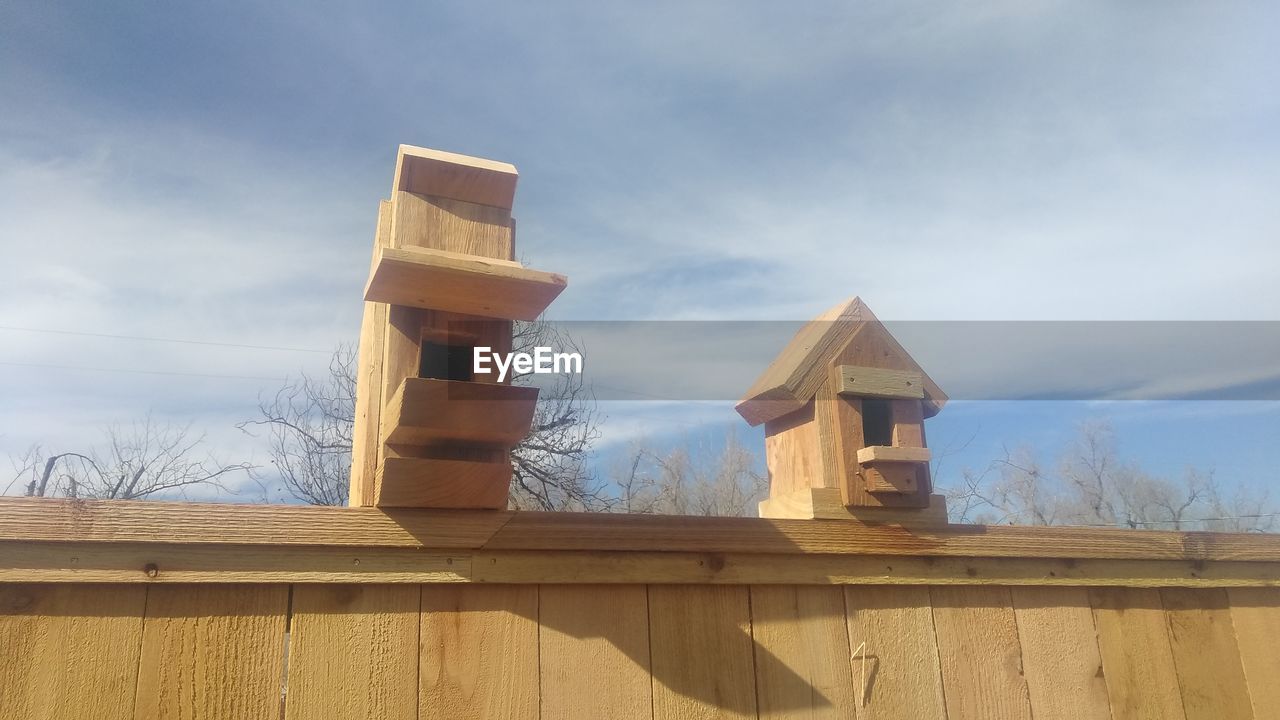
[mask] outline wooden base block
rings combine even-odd
[[[535,320],[568,284],[564,276],[525,268],[514,263],[415,247],[401,248],[379,248],[375,253],[372,270],[365,292],[366,301],[419,308],[442,310],[477,316],[515,320]]]
[[[868,524],[895,524],[915,526],[944,526],[948,524],[945,499],[942,495],[930,495],[928,507],[916,508],[860,507],[852,508],[842,505],[839,489],[834,488],[810,488],[791,492],[777,497],[772,497],[759,503],[758,509],[760,517],[778,519],[830,519],[853,520]]]
[[[461,441],[509,446],[519,443],[528,434],[539,392],[537,388],[485,383],[422,378],[407,378],[385,408],[389,429],[385,442],[398,445],[425,445],[440,441]]]
[[[874,493],[894,493],[906,495],[917,493],[918,487],[918,468],[915,463],[901,462],[877,462],[863,465],[858,474],[862,477],[867,491]]]
[[[447,459],[409,458],[385,458],[378,471],[373,504],[380,507],[419,507],[465,509],[487,509],[502,510],[506,508],[512,469],[508,462],[495,462]]]

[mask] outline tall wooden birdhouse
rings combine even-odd
[[[749,390],[735,408],[753,426],[765,424],[766,458],[770,480],[770,497],[759,505],[761,517],[917,517],[946,521],[941,497],[931,497],[930,454],[926,444],[923,421],[939,412],[947,398],[858,297],[837,306],[805,325]]]
[[[511,480],[510,451],[529,431],[538,390],[499,381],[497,373],[474,374],[474,354],[479,347],[498,353],[511,353],[513,320],[534,320],[567,285],[564,276],[525,268],[515,260],[513,205],[517,171],[509,164],[410,146],[399,147],[390,200],[381,201],[361,334],[350,491],[350,505],[505,509]]]

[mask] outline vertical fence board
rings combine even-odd
[[[643,585],[547,585],[540,588],[541,717],[545,720],[575,720],[579,718],[651,718],[652,692],[650,678],[649,631],[646,589]]]
[[[1260,719],[1272,714],[1280,714],[1280,588],[1232,588],[1227,591],[1231,609],[1231,615],[1255,717]]]
[[[1108,720],[1111,716],[1094,621],[1087,592],[1084,588],[1061,587],[1013,587],[1012,593],[1024,668],[1033,715],[1038,720]]]
[[[134,717],[138,720],[232,718],[239,720],[278,720],[280,708],[282,668],[288,596],[288,585],[155,585],[149,587]]]
[[[656,585],[649,588],[650,637],[652,654],[654,720],[709,720],[721,718],[753,718],[757,717],[748,588],[741,586],[672,586]]]
[[[1026,681],[1022,674],[1020,645],[1009,588],[997,587],[936,586],[929,591],[934,604],[934,617],[948,718],[954,720],[1000,718],[1032,718]]]
[[[850,667],[850,656],[842,588],[827,586],[770,586],[750,587],[752,635],[755,641],[755,675],[760,718],[789,718],[812,720],[855,718],[855,696]]]
[[[113,586],[61,584],[36,584],[28,585],[0,585],[0,691],[0,718],[31,720],[95,719],[112,720],[129,717],[132,713],[142,633],[146,588],[138,585]]]
[[[287,677],[286,720],[413,720],[417,718],[418,693],[418,641],[420,588],[416,585],[330,585],[298,584],[294,588]]]
[[[422,588],[422,632],[420,656],[420,717],[424,720],[537,720],[539,711],[538,681],[539,591],[537,585],[429,585]]]
[[[1163,606],[1157,590],[1130,588],[1092,588],[1089,592],[1094,612],[1106,682],[1113,715],[1116,720],[1176,720],[1185,718],[1167,628]]]
[[[1221,589],[1164,588],[1160,592],[1168,621],[1170,642],[1187,720],[1228,720],[1253,718],[1249,695],[1225,592]]]
[[[860,704],[858,715],[859,720],[911,720],[946,717],[941,672],[928,587],[914,586],[861,586],[844,588],[848,625],[849,644],[853,657],[853,675],[856,701]]]

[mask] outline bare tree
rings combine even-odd
[[[946,491],[953,518],[963,521],[992,524],[1075,525],[1106,526],[1145,529],[1248,531],[1274,531],[1279,514],[1265,491],[1251,492],[1239,485],[1228,498],[1212,473],[1190,468],[1176,479],[1155,476],[1119,458],[1113,430],[1107,423],[1083,424],[1074,442],[1063,453],[1056,472],[1046,471],[1029,450],[1004,451],[1004,455],[980,471],[964,470],[959,483]]]
[[[243,431],[256,426],[266,428],[270,456],[285,490],[291,497],[316,505],[342,505],[347,503],[354,422],[357,352],[348,344],[336,349],[326,377],[316,378],[303,374],[298,380],[287,383],[271,397],[260,401],[258,418],[238,424]],[[529,435],[511,453],[513,472],[511,502],[514,507],[553,510],[604,510],[610,500],[594,482],[585,465],[593,442],[598,436],[595,398],[580,374],[557,375],[552,385],[541,389]],[[535,346],[553,346],[567,351],[580,350],[572,339],[546,322],[516,322],[513,340],[514,352],[531,352]],[[532,377],[518,374],[512,382],[528,385]],[[271,478],[259,476],[260,481],[269,482]]]
[[[168,494],[186,497],[187,491],[200,486],[228,492],[222,481],[236,473],[249,471],[250,466],[244,463],[226,464],[207,454],[203,460],[197,458],[205,436],[193,434],[189,425],[155,424],[149,414],[143,421],[126,426],[109,426],[105,431],[105,441],[102,446],[79,452],[46,453],[41,446],[33,446],[14,462],[17,480],[23,482],[26,496],[110,499],[139,499]]]
[[[659,452],[642,443],[634,444],[629,454],[615,467],[612,477],[617,495],[612,508],[624,512],[711,516],[747,516],[756,514],[756,504],[768,494],[768,476],[758,470],[756,458],[738,439],[736,432],[729,431],[718,454],[708,453],[705,448],[692,448],[688,442],[665,452]]]

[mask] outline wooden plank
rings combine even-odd
[[[748,592],[747,587],[673,585],[654,585],[649,587],[649,623],[653,686],[653,715],[655,719],[704,720],[723,718],[756,718],[755,676]]]
[[[512,266],[520,267],[514,260],[511,218],[508,210],[436,196],[406,192],[397,192],[392,194],[391,239],[390,248],[420,248],[446,252],[460,258],[470,259],[483,258]]]
[[[892,435],[893,445],[899,447],[925,447],[923,421],[923,403],[915,400],[895,400],[890,403],[890,410],[893,427]]]
[[[1280,645],[1280,590],[1273,588],[1231,588],[1227,592],[1231,610],[1231,617],[1255,717],[1263,719],[1280,707],[1280,655],[1277,650]]]
[[[1090,590],[1090,601],[1094,611],[1100,651],[1113,718],[1152,720],[1178,720],[1185,717],[1178,687],[1178,678],[1170,646],[1163,607],[1157,590],[1130,588],[1095,588]]]
[[[922,400],[924,396],[923,374],[917,371],[846,365],[834,366],[834,376],[838,393],[867,397],[910,399]]]
[[[491,718],[537,718],[539,710],[538,671],[539,636],[538,615],[539,592],[537,586],[436,586],[423,588],[419,703],[421,720],[487,720]]]
[[[508,163],[438,150],[402,144],[398,150],[392,190],[434,195],[507,209],[512,208],[518,173],[515,167]]]
[[[301,584],[294,586],[285,711],[285,720],[309,720],[315,718],[341,718],[345,720],[416,720],[418,716],[418,656],[420,587],[415,585],[321,585]]]
[[[999,718],[1032,718],[1026,679],[1023,675],[1021,653],[1016,622],[1009,589],[997,587],[961,587],[939,586],[930,590],[948,718],[952,720]]]
[[[27,720],[114,720],[131,717],[137,677],[146,588],[139,586],[119,586],[0,584],[0,646],[4,660],[0,665],[0,717]]]
[[[242,720],[278,720],[280,712],[289,587],[284,585],[167,585],[149,588],[134,716],[135,720],[167,719],[192,720],[215,717]]]
[[[942,495],[929,495],[929,506],[920,508],[864,507],[848,507],[843,504],[840,490],[836,488],[808,488],[769,498],[759,503],[759,516],[763,518],[784,519],[840,519],[872,525],[892,524],[913,527],[926,526],[945,527],[948,523],[945,499]]]
[[[888,463],[927,463],[931,458],[931,453],[927,448],[913,447],[867,446],[858,450],[856,456],[858,463],[863,464],[883,462]]]
[[[421,445],[442,441],[467,441],[511,446],[521,441],[528,434],[539,392],[537,387],[520,387],[503,384],[419,378],[407,378],[387,406],[390,424],[387,441],[391,443]]]
[[[0,581],[113,583],[134,582],[153,584],[190,583],[293,583],[297,582],[376,583],[447,583],[467,581],[471,575],[471,554],[436,552],[410,548],[360,548],[289,546],[186,545],[123,543],[39,543],[0,543]]]
[[[581,585],[542,586],[540,612],[541,720],[576,720],[580,718],[653,718],[653,689],[650,677],[650,633],[646,588],[641,585],[602,586]]]
[[[940,664],[928,587],[861,587],[844,589],[854,684],[857,694],[859,720],[912,720],[946,717]]]
[[[514,266],[481,258],[464,258],[423,248],[382,248],[375,254],[374,267],[365,289],[364,300],[418,308],[436,309],[487,317],[534,321],[567,286],[567,279],[562,275]]]
[[[760,718],[790,718],[842,720],[856,716],[856,695],[850,670],[850,650],[845,622],[844,592],[838,588],[811,586],[753,586],[750,590],[752,634],[755,642],[755,678]]]
[[[765,455],[770,484],[770,496],[775,497],[814,487],[825,487],[827,482],[822,447],[814,420],[814,404],[810,403],[801,410],[781,418],[770,421],[766,426]]]
[[[352,444],[352,464],[348,504],[352,506],[371,506],[379,452],[380,434],[379,420],[382,404],[382,365],[388,308],[385,304],[365,302],[364,306],[357,359],[356,400]],[[379,205],[377,230],[375,234],[374,251],[388,245],[390,233],[390,202],[383,200]]]
[[[16,498],[0,498],[0,541],[144,542],[253,545],[262,544],[455,548],[481,548],[492,550],[555,550],[884,555],[909,556],[1257,561],[1280,562],[1280,535],[1117,530],[1092,528],[951,525],[944,528],[915,528],[834,520],[797,520],[574,513],[352,508]]]
[[[462,548],[480,546],[512,516],[507,513],[414,509],[343,508],[288,505],[251,505],[141,501],[97,501],[33,498],[0,498],[0,540],[41,541],[124,542],[264,545],[306,545]]]
[[[1079,587],[1050,588],[1044,587],[1016,587],[1011,589],[1022,656],[1023,671],[1026,678],[1032,713],[1036,720],[1110,720],[1111,715],[1092,612],[1087,590]]]
[[[380,507],[413,507],[504,510],[507,504],[512,469],[504,454],[503,461],[429,458],[385,458],[379,470],[375,502]]]
[[[555,551],[481,551],[477,554],[398,547],[345,547],[44,542],[28,543],[0,542],[0,582],[145,583],[239,582],[424,583],[616,583],[921,585],[925,584],[1056,586],[1199,587],[1280,587],[1280,565],[1273,563],[1226,563],[1181,561],[954,558],[859,555],[774,555],[727,553]]]
[[[1181,692],[1183,708],[1188,720],[1247,720],[1253,717],[1247,686],[1226,593],[1223,589],[1201,589],[1167,588],[1160,591],[1168,622],[1170,644]]]

